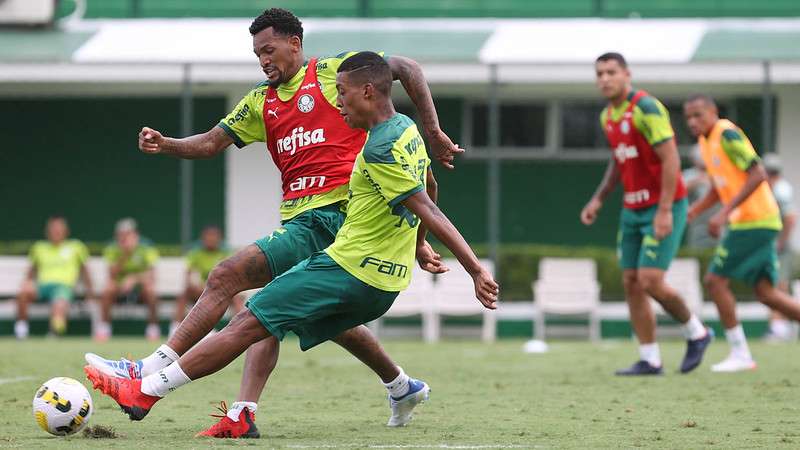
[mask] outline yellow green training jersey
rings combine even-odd
[[[29,251],[29,259],[36,270],[38,284],[61,284],[74,287],[80,275],[80,268],[88,261],[89,255],[87,247],[79,240],[66,240],[56,245],[49,241],[37,241]]]
[[[639,99],[632,111],[632,121],[633,125],[636,129],[647,141],[653,147],[666,141],[674,137],[674,132],[670,122],[669,113],[662,103],[654,97],[649,95],[646,95]],[[611,109],[611,116],[613,121],[619,121],[628,108],[631,101],[636,94],[637,90],[631,90],[627,98],[619,105]],[[601,113],[600,117],[601,125],[601,129],[605,130],[608,117],[608,106]]]
[[[419,219],[400,203],[410,196],[425,189],[426,173],[430,164],[425,145],[415,123],[404,114],[397,113],[389,119],[370,130],[363,150],[356,158],[350,183],[350,196],[346,219],[338,233],[334,243],[325,250],[333,260],[356,278],[378,289],[395,292],[405,289],[409,284],[415,258],[416,240]]]
[[[266,142],[266,133],[263,114],[268,81],[259,84],[249,92],[227,116],[220,121],[219,126],[233,139],[236,146],[240,148],[255,142]],[[304,197],[282,201],[280,208],[281,220],[286,221],[308,210],[347,200],[348,190],[347,186],[339,186],[329,191]],[[343,52],[335,57],[320,58],[316,63],[317,79],[321,86],[324,97],[335,107],[337,94],[336,85],[337,70],[343,61],[357,52]],[[276,89],[279,98],[283,101],[289,101],[301,87],[302,82],[306,74],[307,62],[288,82],[280,84]]]
[[[199,247],[189,252],[186,257],[187,267],[191,270],[199,273],[204,284],[207,280],[210,272],[216,265],[218,263],[231,255],[232,253],[229,249],[221,248],[214,250],[210,250],[203,247]]]
[[[141,273],[146,271],[153,267],[159,258],[159,253],[156,248],[148,244],[140,243],[134,250],[124,263],[120,272],[117,277],[117,281],[129,275]],[[115,265],[123,256],[121,248],[115,243],[108,246],[104,249],[103,256],[109,265]]]

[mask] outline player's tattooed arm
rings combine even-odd
[[[432,170],[428,167],[426,175],[426,191],[429,197],[433,203],[438,203],[438,184],[433,174]],[[424,242],[427,235],[427,229],[424,223],[420,223],[418,228],[417,243],[418,246]]]
[[[449,169],[455,168],[452,163],[455,155],[464,151],[456,144],[441,130],[435,106],[426,80],[420,65],[414,60],[401,56],[391,56],[388,60],[394,79],[399,80],[418,111],[423,126],[423,130],[429,142],[434,157],[445,167]]]
[[[419,217],[421,221],[428,229],[435,236],[449,249],[472,277],[475,285],[476,298],[488,309],[496,309],[496,304],[499,292],[499,287],[488,270],[481,265],[478,259],[461,234],[432,200],[425,191],[420,191],[404,200],[402,204],[413,213]]]
[[[216,126],[209,131],[184,138],[172,138],[163,136],[159,131],[148,127],[143,127],[139,134],[139,148],[142,152],[150,154],[165,154],[184,159],[208,159],[217,155],[233,143],[233,139],[220,127]]]

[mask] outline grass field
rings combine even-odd
[[[529,355],[521,352],[522,341],[502,341],[490,346],[471,341],[455,341],[432,345],[406,341],[387,341],[386,347],[408,373],[426,380],[432,387],[431,400],[418,409],[413,423],[402,430],[384,427],[389,412],[384,389],[367,369],[335,345],[326,344],[303,355],[293,339],[284,343],[279,365],[260,404],[258,422],[263,437],[257,441],[219,441],[194,439],[193,434],[212,423],[215,402],[234,399],[241,373],[241,359],[222,372],[178,390],[156,406],[143,423],[130,423],[111,400],[93,392],[95,408],[90,424],[112,426],[120,436],[116,439],[54,438],[40,430],[31,416],[31,399],[40,383],[56,375],[82,379],[83,353],[89,349],[105,355],[143,355],[151,346],[139,340],[117,340],[101,346],[82,339],[17,341],[0,338],[0,448],[193,448],[250,446],[286,448],[796,448],[800,447],[799,409],[800,362],[797,345],[751,345],[760,367],[757,372],[723,375],[709,373],[709,363],[720,361],[727,351],[726,343],[713,343],[706,361],[695,373],[685,376],[674,373],[683,351],[682,342],[668,342],[661,347],[668,373],[660,378],[623,379],[612,376],[613,370],[634,360],[635,348],[631,341],[610,341],[595,345],[582,342],[553,342],[548,354]]]

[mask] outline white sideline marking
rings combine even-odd
[[[34,378],[35,377],[27,376],[23,376],[19,377],[5,378],[0,378],[0,385],[6,384],[23,381],[33,380]]]
[[[330,449],[339,448],[363,448],[386,449],[406,449],[429,448],[454,449],[491,449],[500,448],[504,449],[521,448],[536,448],[539,446],[533,445],[487,445],[433,444],[411,444],[409,445],[375,444],[370,445],[356,444],[326,445],[287,445],[288,448],[302,449],[321,448],[326,448]]]

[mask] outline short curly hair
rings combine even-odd
[[[290,11],[280,8],[271,8],[266,10],[253,21],[249,28],[250,35],[254,35],[272,26],[274,33],[289,37],[292,36],[298,36],[302,45],[303,37],[303,29],[301,21]]]

